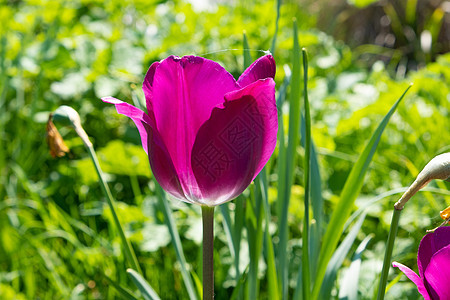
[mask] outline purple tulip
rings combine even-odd
[[[394,267],[398,267],[413,283],[417,285],[419,293],[423,296],[425,300],[443,300],[450,299],[450,274],[449,270],[450,264],[450,227],[438,227],[433,233],[429,233],[422,239],[419,247],[417,260],[419,273],[420,277],[413,271],[407,267],[397,262],[392,263]]]
[[[150,164],[155,178],[166,191],[182,201],[210,206],[215,206],[231,200],[240,195],[262,169],[275,149],[278,126],[274,79],[276,68],[272,55],[265,55],[254,62],[236,81],[231,74],[216,62],[201,57],[191,56],[179,57],[171,56],[150,66],[143,83],[143,88],[146,100],[147,113],[129,104],[111,97],[102,98],[103,101],[114,104],[118,113],[126,115],[134,121],[139,131],[143,147],[149,157]]]

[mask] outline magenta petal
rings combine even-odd
[[[438,251],[444,247],[450,245],[450,227],[439,227],[432,233],[427,233],[421,241],[419,246],[418,255],[418,264],[419,274],[423,279],[425,269],[426,269],[430,261],[432,256]]]
[[[148,138],[149,160],[153,175],[158,182],[165,191],[177,198],[181,200],[185,201],[185,197],[179,180],[169,154],[158,132],[150,128],[150,126],[144,123],[144,126],[149,133]]]
[[[425,277],[427,282],[433,291],[439,297],[435,299],[450,299],[450,273],[448,272],[448,268],[450,265],[450,245],[441,249],[433,255],[425,271]]]
[[[423,296],[425,300],[431,300],[431,299],[424,285],[423,281],[416,273],[406,266],[402,264],[397,262],[393,262],[392,265],[394,267],[398,267],[413,283],[417,286],[419,293]]]
[[[237,82],[242,88],[260,79],[270,78],[274,78],[276,71],[276,65],[272,55],[266,55],[261,57],[251,64],[244,72],[239,78]]]
[[[142,145],[146,153],[148,154],[153,173],[156,179],[164,189],[177,198],[184,198],[184,196],[174,167],[167,150],[158,132],[153,127],[153,122],[148,115],[139,109],[129,104],[112,97],[105,97],[101,99],[105,102],[114,104],[118,113],[123,114],[131,118],[137,126],[141,137]]]
[[[181,58],[171,56],[160,63],[156,69],[153,79],[152,90],[153,97],[152,104],[157,129],[164,141],[186,195],[192,195],[193,199],[197,190],[195,180],[191,168],[191,152],[197,132],[204,122],[208,120],[214,107],[224,102],[224,94],[237,88],[234,78],[222,67],[217,63],[200,57],[188,56]]]
[[[274,83],[272,79],[265,81],[259,81],[248,87],[238,91],[229,93],[225,96],[228,101],[224,104],[224,108],[214,108],[210,119],[200,128],[192,150],[192,166],[201,196],[199,202],[206,205],[215,206],[230,200],[241,194],[261,170],[268,160],[274,149],[276,143],[277,125],[277,115],[274,94]]]
[[[228,101],[236,101],[236,100],[250,97],[254,99],[255,101],[254,105],[247,107],[246,111],[251,118],[255,120],[255,124],[259,127],[260,131],[255,127],[253,128],[257,134],[261,134],[262,145],[260,161],[257,163],[255,173],[252,180],[258,175],[269,159],[275,149],[278,129],[278,115],[275,97],[275,82],[270,78],[262,80],[259,80],[248,86],[240,90],[231,92],[225,95],[225,99]]]
[[[153,82],[154,76],[156,69],[160,63],[158,62],[154,62],[149,68],[144,79],[143,85],[143,89],[144,93],[146,99],[147,111],[150,115],[150,113],[153,109],[152,110],[152,106],[153,92],[152,94],[153,86]]]
[[[143,148],[146,153],[148,153],[148,134],[149,136],[148,128],[153,127],[153,123],[150,117],[141,110],[127,103],[112,97],[105,97],[101,100],[108,103],[114,104],[118,113],[125,115],[132,119],[136,125],[139,131]],[[150,126],[144,126],[145,124]]]

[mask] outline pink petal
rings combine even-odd
[[[444,247],[450,244],[450,227],[439,227],[432,233],[427,233],[421,241],[419,246],[418,255],[418,267],[420,276],[423,278],[425,269],[426,269],[430,261],[432,256],[438,251]]]
[[[141,138],[142,145],[146,153],[148,153],[148,141],[147,143],[149,133],[144,125],[147,124],[151,127],[153,127],[153,122],[150,117],[141,110],[127,103],[112,97],[102,97],[102,101],[109,103],[114,104],[118,113],[125,115],[132,119],[136,125],[139,131]]]
[[[258,81],[243,89],[225,95],[227,101],[222,108],[218,107],[213,110],[211,117],[199,130],[192,152],[192,167],[201,195],[197,201],[209,206],[215,206],[230,200],[240,195],[261,170],[270,157],[275,147],[278,124],[274,93],[274,81],[270,80]]]
[[[278,114],[275,97],[275,83],[272,78],[261,80],[259,80],[243,89],[232,92],[225,95],[225,99],[228,101],[235,101],[240,99],[249,97],[255,99],[255,104],[248,107],[247,112],[250,117],[255,120],[255,124],[259,125],[262,131],[262,140],[261,159],[256,166],[255,173],[252,180],[256,177],[268,161],[274,150],[276,145],[278,126]],[[259,131],[255,128],[251,128],[256,130],[255,132]]]
[[[148,155],[153,174],[160,185],[169,193],[178,198],[185,198],[182,190],[172,162],[165,146],[158,132],[154,128],[154,122],[149,116],[139,109],[129,104],[112,97],[105,97],[101,99],[108,103],[114,104],[118,113],[128,116],[134,121],[139,131],[143,148]]]
[[[160,134],[156,131],[151,129],[149,125],[145,124],[144,123],[144,127],[146,127],[147,132],[151,133],[148,138],[149,160],[153,175],[158,182],[164,190],[173,196],[185,202],[185,196],[182,189],[180,182],[173,164],[171,160],[170,156],[162,140]]]
[[[234,78],[225,69],[215,62],[200,57],[188,56],[181,58],[172,56],[160,62],[154,73],[152,87],[152,106],[157,128],[167,148],[187,198],[195,199],[198,189],[191,167],[191,151],[198,131],[204,122],[208,120],[214,107],[224,102],[224,94],[237,88]]]
[[[276,71],[276,65],[272,55],[266,55],[261,57],[251,64],[244,72],[239,78],[237,82],[242,88],[260,79],[270,78],[274,78]]]
[[[152,106],[153,92],[152,94],[153,86],[153,82],[154,76],[156,69],[160,63],[158,62],[154,62],[149,68],[144,79],[143,84],[143,88],[144,94],[146,99],[147,111],[150,115],[150,113],[153,109],[152,110]]]
[[[433,297],[433,299],[450,299],[450,274],[448,271],[450,264],[450,245],[441,249],[434,254],[429,263],[425,271],[425,277],[426,281],[429,285],[438,298]]]
[[[431,300],[426,288],[425,288],[423,280],[419,277],[416,273],[406,266],[402,264],[397,262],[393,262],[392,265],[394,267],[398,267],[413,283],[417,286],[419,293],[423,296],[425,300]]]

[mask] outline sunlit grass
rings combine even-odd
[[[72,106],[81,114],[83,125],[94,143],[111,192],[118,202],[117,214],[134,249],[145,278],[161,299],[194,299],[201,291],[200,211],[194,207],[168,200],[152,177],[134,125],[104,106],[98,97],[117,94],[130,102],[141,101],[140,85],[147,66],[169,54],[177,55],[210,53],[207,57],[218,61],[237,75],[265,50],[272,48],[277,64],[277,99],[280,123],[277,148],[270,162],[246,192],[231,203],[221,206],[216,213],[215,269],[216,298],[303,299],[302,247],[306,175],[304,161],[310,160],[309,252],[311,292],[313,296],[345,291],[344,284],[356,279],[346,275],[353,262],[360,260],[358,296],[370,299],[376,290],[393,205],[399,195],[394,192],[410,184],[421,168],[435,155],[449,150],[448,120],[450,85],[450,58],[448,54],[402,81],[391,79],[381,62],[366,66],[355,66],[351,49],[313,28],[314,17],[288,3],[281,6],[277,36],[274,40],[277,2],[271,1],[223,6],[214,11],[197,12],[185,2],[155,4],[147,1],[112,1],[107,5],[76,0],[66,6],[50,1],[36,1],[33,5],[23,2],[1,5],[0,81],[0,299],[57,299],[61,298],[112,299],[126,295],[140,296],[135,280],[126,273],[128,267],[114,220],[81,140],[68,128],[59,128],[71,152],[57,161],[50,156],[45,140],[45,124],[49,113],[64,104]],[[447,183],[437,182],[407,207],[402,217],[393,256],[397,260],[414,265],[418,244],[424,232],[441,223],[437,209],[444,209],[450,201]],[[308,119],[303,108],[304,84],[301,51],[302,46],[308,49],[308,89],[311,129],[311,151],[305,151]],[[387,297],[418,299],[418,292],[402,277],[388,292]],[[411,82],[415,83],[388,122],[382,119]],[[375,153],[371,137],[379,144]],[[388,196],[369,202],[384,193]],[[391,273],[388,279],[393,280],[398,274]],[[324,274],[328,266],[333,274]],[[241,35],[246,29],[245,44]],[[299,23],[293,26],[294,15]]]

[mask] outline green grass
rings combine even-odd
[[[155,3],[135,0],[110,2],[74,1],[64,6],[59,1],[7,2],[0,6],[0,111],[0,299],[102,299],[129,298],[194,299],[201,295],[201,208],[168,199],[153,178],[136,129],[132,123],[101,102],[99,97],[111,95],[135,104],[143,103],[141,81],[149,64],[172,54],[178,55],[197,54],[218,61],[236,77],[265,50],[271,49],[277,63],[277,101],[279,116],[278,145],[271,160],[247,190],[236,199],[219,207],[216,212],[214,251],[216,299],[300,299],[329,297],[331,291],[367,299],[376,293],[393,204],[425,164],[435,155],[449,151],[448,113],[450,108],[450,54],[444,55],[403,80],[392,79],[382,62],[360,66],[359,54],[315,28],[317,15],[296,6],[295,2],[269,1],[239,2],[232,5],[224,4],[216,10],[199,12],[183,1]],[[61,105],[70,105],[79,112],[85,129],[94,145],[109,188],[116,201],[116,212],[126,237],[136,253],[137,263],[142,269],[142,276],[127,270],[130,266],[113,213],[109,207],[88,152],[73,129],[58,127],[71,152],[65,157],[56,160],[49,155],[45,133],[47,115]],[[440,224],[439,212],[450,203],[447,182],[432,182],[425,192],[419,193],[403,212],[392,257],[415,269],[418,244],[425,231]],[[396,271],[388,274],[388,281],[397,280],[389,289],[385,298],[420,299],[417,289]],[[415,82],[402,102],[396,102],[411,82]],[[348,284],[359,279],[357,292],[348,290]],[[348,275],[348,269],[359,270],[356,279]],[[308,58],[301,53],[307,48]]]

